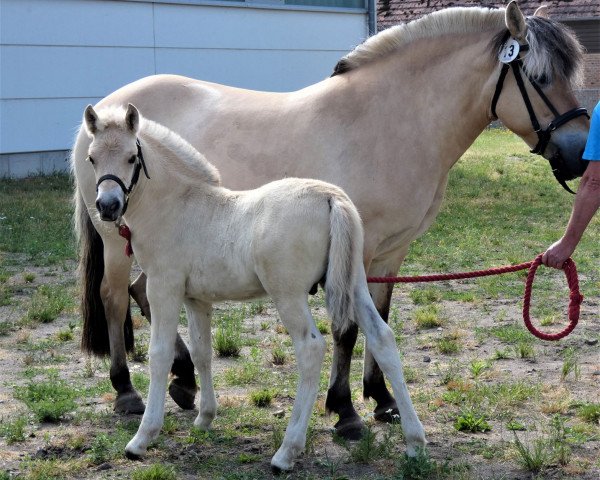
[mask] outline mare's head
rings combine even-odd
[[[127,110],[120,108],[111,108],[103,110],[98,114],[91,105],[86,108],[84,114],[84,123],[86,130],[92,141],[89,147],[87,160],[92,164],[95,172],[97,187],[96,206],[102,220],[109,221],[115,221],[125,213],[129,194],[137,182],[142,168],[147,177],[146,169],[138,139],[138,134],[140,127],[140,116],[135,106],[129,104]]]
[[[588,163],[582,159],[589,127],[587,112],[578,106],[572,91],[581,77],[583,50],[572,31],[560,23],[545,18],[545,8],[541,8],[531,17],[525,18],[514,1],[507,6],[505,17],[506,29],[494,38],[492,48],[497,55],[502,67],[494,73],[495,90],[491,105],[491,114],[499,119],[511,130],[521,137],[532,148],[532,152],[542,155],[548,160],[558,181],[567,189],[565,181],[581,176]]]

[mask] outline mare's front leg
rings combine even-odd
[[[184,283],[172,278],[161,278],[154,280],[150,278],[148,282],[148,296],[153,317],[149,352],[150,382],[147,406],[137,433],[127,445],[125,451],[127,457],[135,459],[143,455],[151,441],[158,436],[164,420],[164,407],[169,369],[174,359],[174,349],[180,308],[183,300]]]
[[[212,361],[211,323],[212,305],[191,299],[185,299],[185,305],[189,328],[190,349],[194,364],[199,371],[201,386],[200,406],[198,415],[193,424],[202,429],[208,429],[216,415],[217,407],[217,403],[214,391],[213,384],[211,363]]]
[[[101,283],[100,294],[104,308],[109,337],[111,366],[110,367],[110,377],[113,387],[117,393],[113,409],[118,412],[131,413],[143,413],[145,408],[141,396],[132,385],[127,364],[126,347],[124,332],[124,323],[129,312],[129,295],[128,291],[129,277],[132,261],[123,255],[123,241],[118,237],[114,239],[104,238],[104,275]]]
[[[293,342],[298,368],[300,375],[297,392],[290,419],[282,444],[271,460],[271,466],[275,472],[291,470],[295,459],[305,446],[306,440],[306,432],[318,391],[321,367],[326,347],[325,341],[316,326],[305,298],[280,298],[272,296],[283,323],[289,332]]]
[[[197,390],[196,379],[194,373],[194,365],[186,344],[182,339],[179,334],[177,334],[174,359],[171,371],[174,377],[169,386],[169,394],[181,409],[193,409],[195,397]],[[143,315],[151,322],[150,308],[146,293],[146,286],[147,278],[143,271],[131,285],[129,289],[131,295],[140,308]]]

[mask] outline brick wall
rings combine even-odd
[[[600,53],[585,54],[584,75],[584,83],[581,90],[576,91],[576,95],[581,105],[587,108],[591,112],[600,99]]]

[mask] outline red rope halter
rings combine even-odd
[[[523,306],[523,317],[526,328],[535,336],[543,340],[556,341],[570,334],[577,324],[579,319],[580,308],[583,298],[579,291],[579,285],[576,267],[574,262],[570,257],[563,266],[570,292],[570,298],[568,310],[569,323],[565,329],[556,333],[550,334],[539,331],[531,322],[529,312],[533,282],[537,268],[541,263],[542,253],[532,261],[510,266],[506,266],[475,271],[435,275],[388,277],[368,277],[367,282],[372,283],[406,283],[429,282],[472,278],[495,275],[529,269],[525,287]]]

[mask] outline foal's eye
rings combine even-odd
[[[128,161],[129,165],[130,164],[136,163],[135,162],[137,158],[137,156],[133,155],[135,156],[130,157],[130,159]]]
[[[89,162],[93,165],[94,163],[94,161],[92,157],[90,156],[87,157],[87,158]]]

